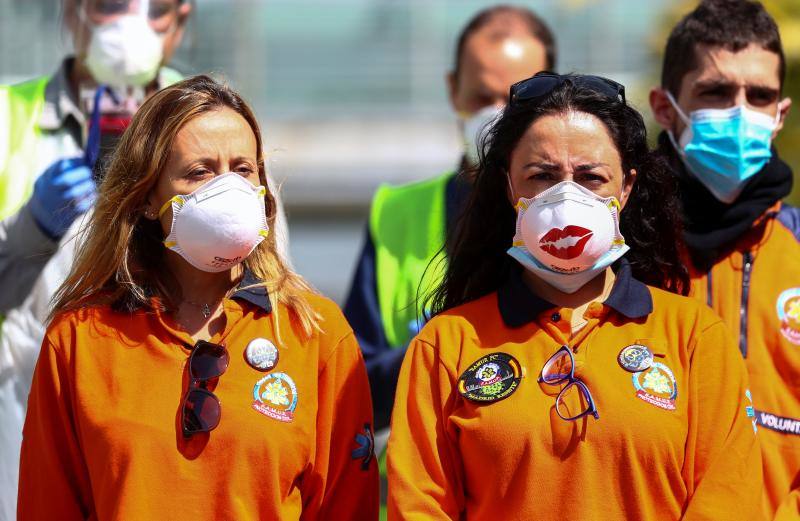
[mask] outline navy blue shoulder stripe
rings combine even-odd
[[[784,203],[777,215],[777,219],[788,229],[789,229],[797,240],[800,241],[800,208],[788,205]]]

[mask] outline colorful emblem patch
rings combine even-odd
[[[460,377],[458,383],[458,392],[468,400],[480,403],[490,403],[505,399],[516,391],[519,385],[522,373],[520,363],[513,357],[505,353],[493,353],[474,362]]]
[[[785,290],[781,293],[777,300],[776,305],[778,317],[780,321],[780,330],[784,337],[790,342],[795,345],[800,345],[800,288],[793,288]]]
[[[618,356],[618,362],[622,368],[627,371],[635,373],[649,369],[653,363],[653,355],[649,348],[640,344],[632,344],[622,349]]]
[[[752,424],[754,432],[756,434],[758,429],[757,426],[758,421],[755,417],[755,410],[753,404],[751,392],[748,388],[745,392],[745,395],[750,405],[746,405],[745,408],[746,415],[748,418],[752,418]]]
[[[267,416],[283,422],[292,422],[298,401],[297,388],[291,377],[284,373],[272,373],[261,378],[254,386],[252,407],[257,411]]]
[[[365,423],[362,432],[355,435],[355,441],[358,446],[358,448],[351,451],[351,458],[355,460],[361,459],[361,470],[368,470],[370,463],[374,457],[375,453],[375,445],[373,432],[369,423]]]
[[[278,350],[274,344],[269,340],[264,338],[256,338],[251,341],[246,348],[245,355],[246,360],[250,366],[259,371],[268,371],[274,368],[277,364],[279,356]]]
[[[678,392],[676,380],[670,368],[660,362],[654,362],[650,368],[644,371],[636,372],[632,375],[633,380],[633,384],[636,390],[636,396],[644,401],[661,408],[668,410],[676,410],[675,402]]]

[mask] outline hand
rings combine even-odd
[[[32,214],[40,228],[53,239],[60,239],[77,217],[86,212],[93,204],[96,198],[96,186],[92,176],[92,170],[84,157],[58,160],[39,176],[34,185],[34,190],[28,205]]]

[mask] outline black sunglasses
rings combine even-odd
[[[182,407],[182,427],[184,436],[189,437],[200,432],[208,432],[216,428],[219,423],[221,415],[221,405],[217,396],[206,387],[208,381],[219,377],[227,370],[230,361],[228,352],[224,346],[200,340],[195,345],[190,355],[188,363],[189,373],[189,383]]]
[[[600,76],[572,74],[564,75],[548,72],[540,72],[534,76],[516,83],[512,85],[510,91],[509,104],[539,100],[550,93],[555,89],[568,82],[575,86],[588,89],[599,94],[624,103],[626,102],[624,86],[612,80]]]
[[[599,419],[599,415],[591,393],[585,383],[574,375],[575,366],[574,359],[571,349],[564,345],[546,361],[540,373],[538,381],[549,385],[560,385],[566,383],[556,398],[556,411],[559,417],[567,421],[574,421],[591,414],[595,419]],[[570,409],[570,405],[576,406]]]

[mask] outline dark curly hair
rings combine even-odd
[[[433,292],[425,297],[427,309],[436,314],[497,290],[508,275],[514,260],[506,253],[512,243],[516,221],[516,212],[508,198],[507,179],[511,155],[524,133],[539,117],[576,111],[593,115],[605,124],[621,156],[623,171],[637,170],[637,178],[621,217],[621,231],[631,249],[626,255],[635,277],[648,284],[681,294],[689,291],[689,273],[681,260],[682,234],[679,202],[673,180],[662,157],[648,148],[646,129],[641,115],[624,101],[609,98],[589,88],[575,85],[567,75],[563,83],[543,98],[528,102],[522,101],[509,104],[482,143],[479,166],[468,174],[474,176],[474,187],[468,203],[457,223],[454,233],[449,234],[442,253],[447,252],[449,260],[443,280]],[[432,264],[443,262],[441,254]]]

